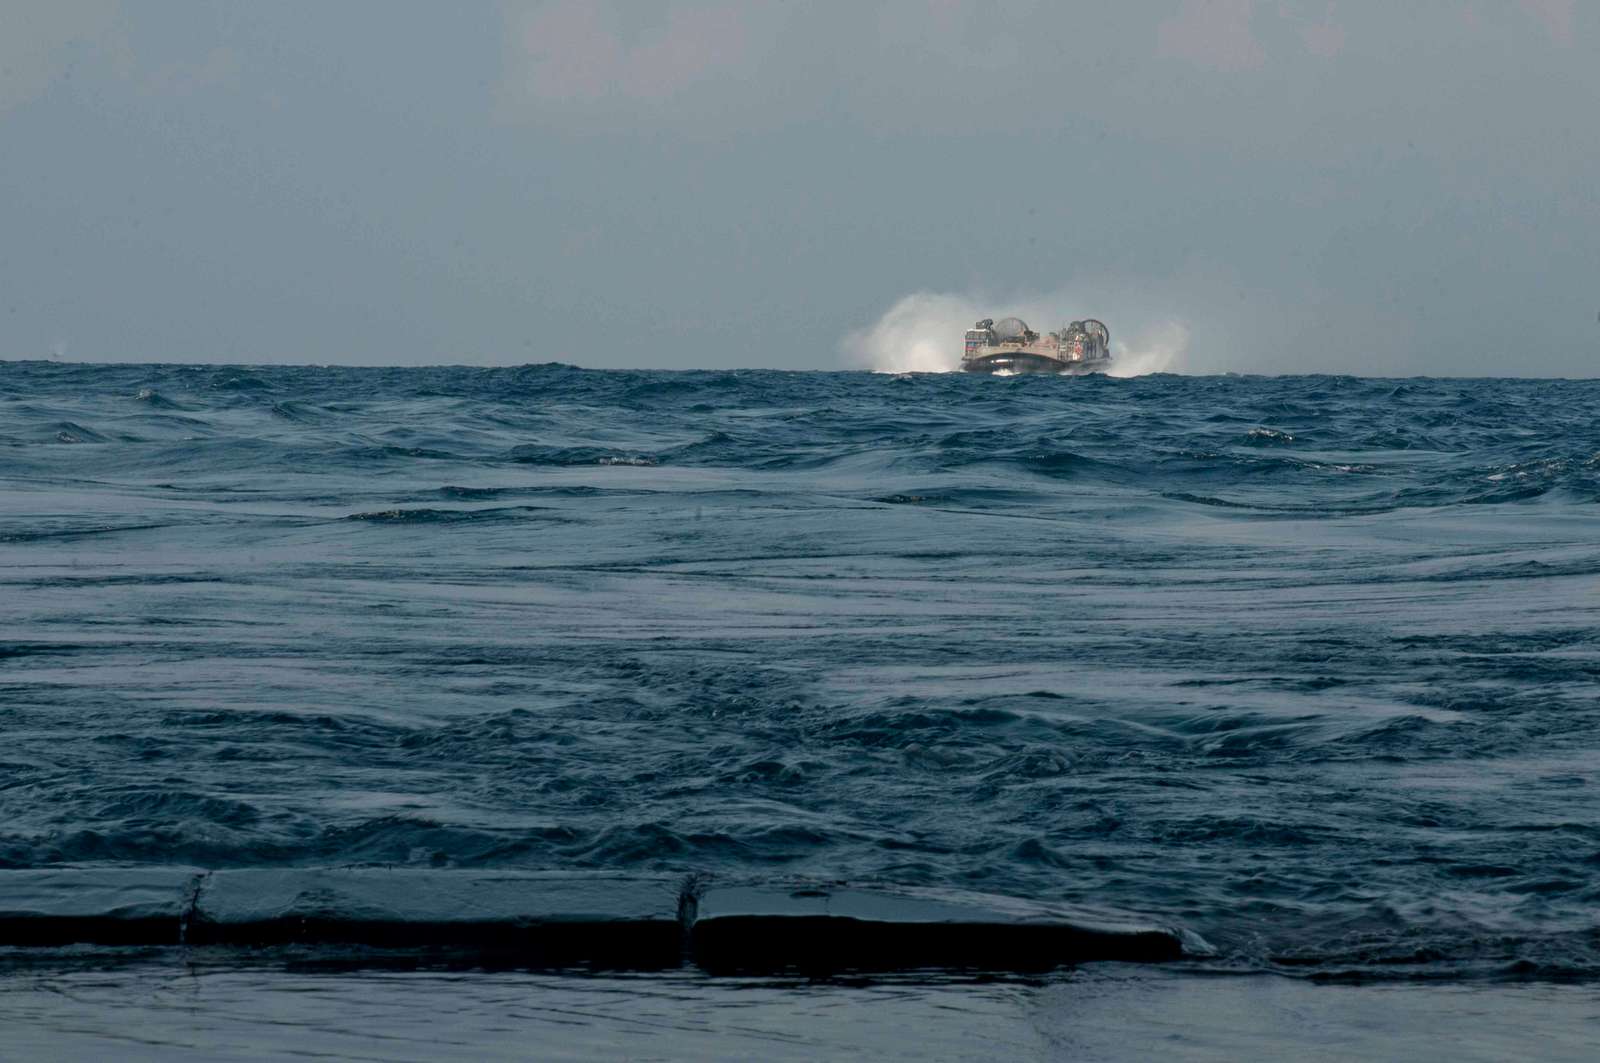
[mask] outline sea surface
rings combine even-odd
[[[0,363],[0,868],[173,864],[212,868],[381,864],[435,868],[626,869],[936,885],[1092,906],[1167,922],[1212,944],[1189,977],[1264,971],[1321,981],[1584,984],[1600,976],[1600,382],[1302,377],[976,378],[953,374],[587,371],[569,367],[374,369]]]

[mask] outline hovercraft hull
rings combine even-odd
[[[1070,375],[1086,375],[1105,372],[1111,359],[1098,359],[1091,361],[1066,361],[1039,354],[1018,351],[999,353],[964,360],[962,366],[964,372],[992,375],[1025,374]]]

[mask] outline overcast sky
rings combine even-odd
[[[898,305],[1104,317],[1120,338],[1186,334],[1177,369],[1594,376],[1600,336],[1600,5],[1563,0],[1152,0],[1148,2],[577,0],[531,2],[0,0],[0,356],[83,360],[409,363],[567,361],[587,366],[836,368],[861,357],[859,335]]]

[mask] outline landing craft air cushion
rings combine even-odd
[[[961,367],[966,372],[993,374],[1034,373],[1080,375],[1107,371],[1111,362],[1108,328],[1096,319],[1075,321],[1059,330],[1041,337],[1016,316],[999,320],[983,319],[967,331]]]

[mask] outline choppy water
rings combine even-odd
[[[1330,378],[971,379],[955,375],[588,372],[555,365],[490,371],[5,365],[0,374],[0,866],[179,863],[213,867],[345,863],[770,872],[964,887],[1124,909],[1193,929],[1221,948],[1220,964],[1349,976],[1600,976],[1600,507],[1600,383]]]

